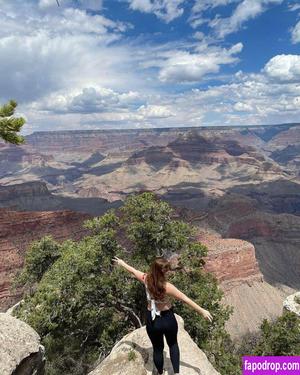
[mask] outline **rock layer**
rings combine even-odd
[[[263,276],[260,271],[255,256],[255,249],[253,245],[246,241],[234,239],[224,239],[209,235],[201,237],[200,235],[199,239],[208,249],[208,255],[205,260],[205,268],[208,272],[212,272],[216,277],[224,290],[229,290],[234,287],[246,283],[250,286],[255,281],[263,281]]]
[[[58,241],[62,241],[69,238],[77,240],[83,237],[89,231],[82,227],[83,221],[91,217],[86,214],[77,213],[72,211],[59,211],[51,212],[33,211],[27,212],[14,211],[4,208],[0,208],[0,250],[1,254],[0,271],[0,309],[4,310],[16,301],[20,296],[21,290],[14,291],[10,289],[12,280],[17,271],[22,268],[26,250],[32,241],[37,240],[46,235],[51,235]]]

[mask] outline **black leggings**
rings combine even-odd
[[[165,335],[168,346],[169,346],[170,356],[174,372],[175,373],[179,373],[179,366],[180,354],[177,339],[178,328],[178,324],[173,311],[173,308],[165,311],[161,311],[161,316],[156,316],[153,322],[151,316],[151,311],[147,310],[147,318],[146,329],[153,346],[153,361],[160,375],[163,373],[163,357],[164,341],[163,337]]]

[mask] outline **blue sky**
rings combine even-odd
[[[137,128],[181,126],[267,124],[299,121],[300,109],[300,2],[290,0],[60,0],[60,8],[54,0],[0,0],[0,19],[2,27],[0,31],[0,102],[3,103],[12,98],[19,102],[19,113],[28,119],[23,131],[26,135],[38,130]]]

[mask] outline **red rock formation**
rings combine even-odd
[[[238,285],[245,283],[250,285],[255,281],[262,281],[263,277],[259,269],[257,261],[255,257],[255,249],[253,245],[246,241],[228,238],[228,239],[219,238],[214,235],[202,235],[200,234],[198,238],[200,242],[207,246],[208,250],[205,267],[206,270],[213,273],[221,285],[222,289],[226,291]]]
[[[4,208],[0,208],[0,249],[2,262],[0,262],[0,310],[5,309],[15,302],[20,296],[20,291],[13,292],[10,288],[12,279],[16,273],[23,265],[24,257],[26,250],[32,241],[37,240],[46,235],[51,235],[59,242],[69,238],[74,240],[78,240],[88,233],[87,229],[83,228],[82,224],[84,220],[89,219],[91,215],[74,212],[69,210],[50,212],[52,211],[25,211],[27,212],[14,211]]]
[[[208,252],[205,261],[205,270],[214,274],[224,291],[228,291],[233,288],[242,284],[246,284],[250,286],[256,281],[263,281],[263,276],[259,268],[255,253],[255,248],[253,244],[244,240],[233,238],[224,238],[218,233],[204,226],[198,226],[196,239],[208,248]],[[186,208],[176,208],[175,211],[179,219],[182,219],[193,224],[197,221],[208,218],[206,214],[198,214]],[[245,204],[240,207],[241,212],[247,215],[253,209],[248,205]],[[176,265],[176,258],[174,264]]]

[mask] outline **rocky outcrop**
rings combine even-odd
[[[59,209],[60,205],[60,200],[50,193],[47,186],[45,182],[39,181],[29,181],[29,182],[18,184],[3,186],[5,185],[0,185],[0,207],[3,207],[20,210],[42,210],[46,208],[46,206],[48,210],[55,210]]]
[[[130,375],[134,374],[139,375],[151,375],[154,367],[153,360],[153,351],[151,343],[144,326],[128,334],[114,346],[109,356],[98,365],[89,375]],[[195,343],[187,332],[185,331],[183,319],[179,316],[175,314],[178,324],[178,342],[180,350],[180,375],[187,375],[216,375],[220,374],[214,368],[208,360],[206,356],[200,348]],[[164,337],[164,366],[169,374],[173,374],[172,364],[170,360],[168,346]]]
[[[263,318],[273,319],[280,315],[282,310],[282,302],[285,296],[292,291],[287,288],[286,290],[277,288],[271,285],[265,281],[259,268],[255,253],[255,248],[253,244],[247,241],[229,238],[222,238],[216,234],[212,234],[205,232],[199,233],[198,238],[203,244],[207,246],[208,252],[205,262],[205,270],[211,272],[215,275],[224,294],[222,299],[222,303],[233,307],[233,312],[225,326],[231,337],[235,341],[239,341],[242,336],[248,333],[258,332]]]
[[[255,255],[255,249],[253,245],[246,241],[228,238],[229,239],[224,239],[209,235],[201,236],[197,237],[208,249],[208,255],[205,259],[205,269],[215,275],[223,290],[228,290],[239,285],[244,284],[252,285],[256,281],[263,281],[263,276],[260,271],[258,265]]]
[[[62,241],[69,238],[78,240],[89,232],[82,225],[84,220],[90,218],[90,215],[78,213],[71,211],[56,211],[52,212],[34,211],[27,212],[14,211],[4,208],[0,208],[0,251],[1,255],[0,268],[0,309],[5,309],[15,302],[20,296],[21,290],[14,291],[10,288],[12,280],[17,271],[22,268],[26,250],[32,241],[37,240],[46,235],[51,235],[58,241]]]
[[[44,355],[44,348],[40,343],[40,337],[31,327],[24,322],[13,317],[8,314],[0,313],[0,371],[1,375],[44,375],[44,369],[45,360]]]
[[[300,317],[300,292],[297,292],[291,295],[286,298],[283,304],[284,309],[291,312],[295,313],[296,315]]]

